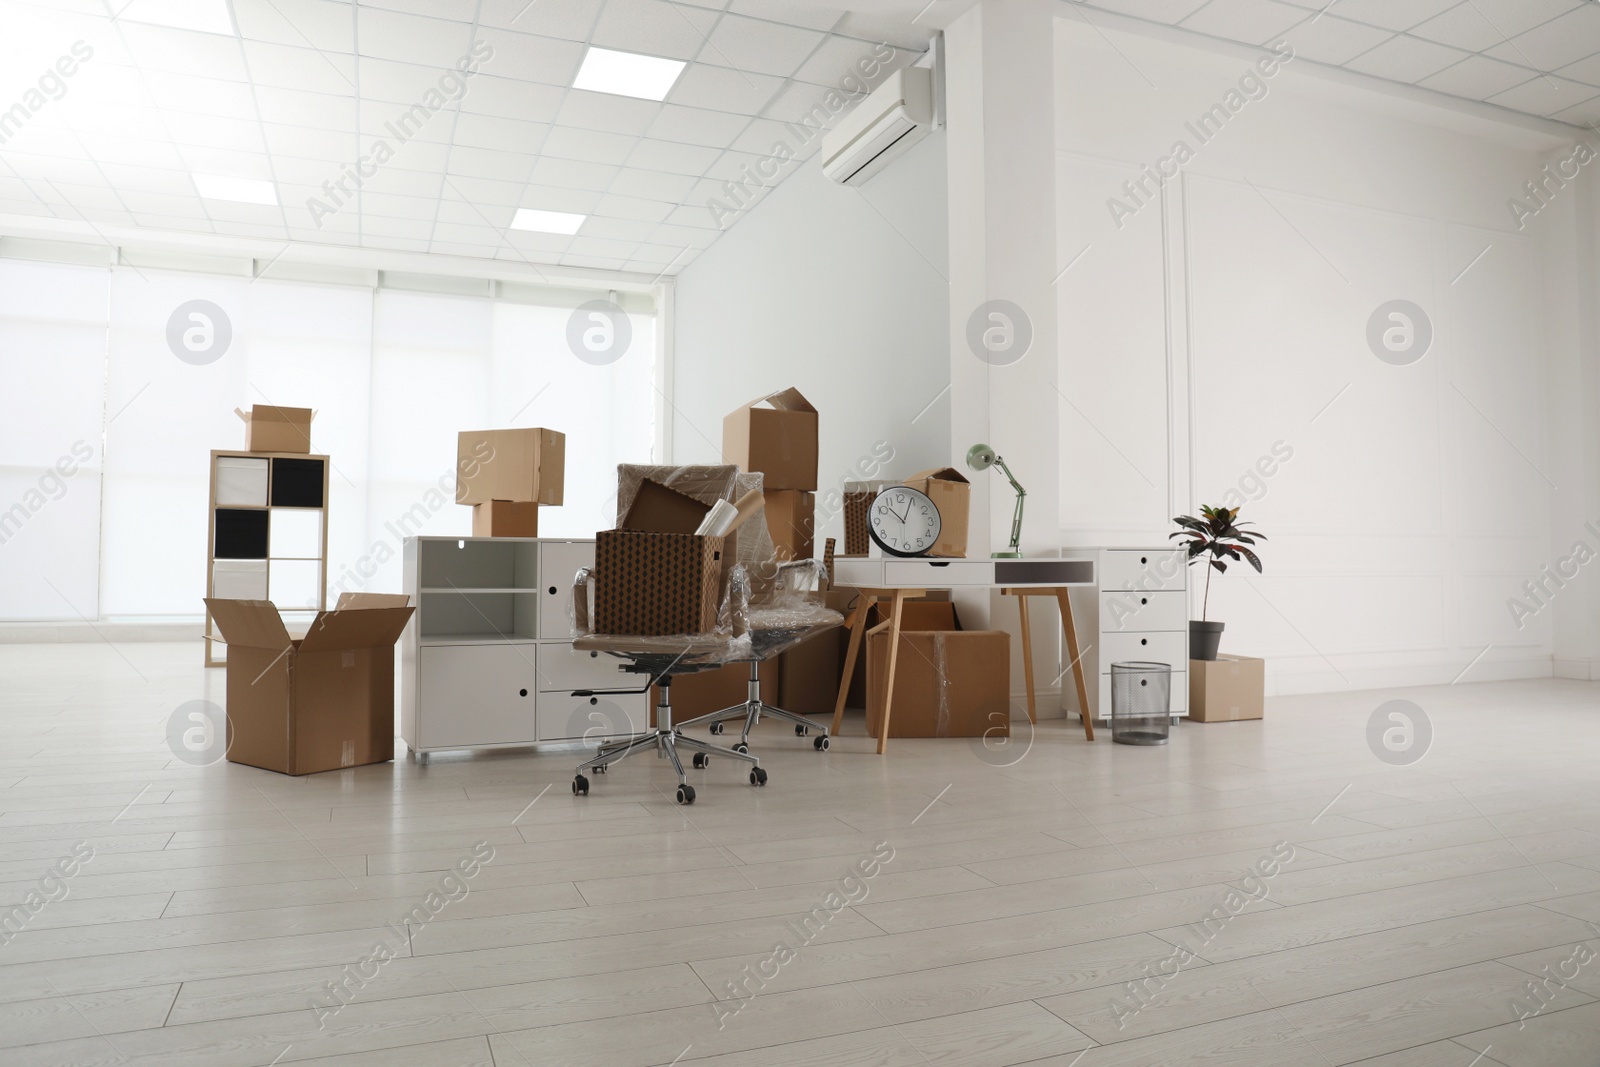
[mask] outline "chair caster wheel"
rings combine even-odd
[[[740,753],[748,753],[748,746],[745,742],[741,742],[737,743],[732,746],[733,750]]]
[[[824,752],[828,751],[830,747],[830,739],[826,736],[822,736],[814,739],[813,744],[816,750]]]
[[[595,766],[592,770],[596,775],[607,773],[607,765],[603,764]]]
[[[589,789],[589,780],[581,774],[575,777],[572,784],[572,791],[574,795],[583,796],[588,795]]]
[[[750,782],[752,786],[764,786],[769,778],[766,771],[759,767],[751,769],[750,776]]]
[[[695,791],[691,785],[683,784],[678,787],[676,794],[677,803],[681,805],[690,805],[694,803],[695,797]]]
[[[808,731],[807,727],[797,724],[795,727],[795,732],[796,736],[806,736]]]
[[[724,725],[720,722],[714,722],[709,725],[709,732],[714,735],[719,735],[724,733]]]
[[[709,766],[709,757],[703,753],[695,753],[693,757],[693,767],[696,769],[701,769]]]

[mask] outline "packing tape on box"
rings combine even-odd
[[[950,704],[948,694],[949,685],[947,667],[945,636],[944,631],[933,631],[934,665],[937,680],[938,702],[937,716],[934,731],[934,736],[943,738],[949,736],[950,714]]]

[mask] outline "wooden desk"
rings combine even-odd
[[[891,636],[883,714],[877,752],[884,755],[890,728],[902,611],[905,601],[925,594],[926,590],[993,589],[1017,597],[1021,618],[1029,718],[1036,722],[1031,646],[1031,630],[1027,613],[1027,596],[1053,595],[1060,606],[1069,665],[1075,681],[1081,707],[1087,707],[1086,688],[1068,591],[1070,587],[1096,585],[1096,570],[1093,561],[1056,559],[912,559],[859,557],[834,559],[834,586],[853,589],[861,595],[845,621],[850,635],[834,716],[833,734],[840,731],[850,679],[858,658],[870,606],[881,600],[890,601],[889,618],[873,631],[887,628]],[[1083,716],[1086,739],[1094,740],[1092,717]]]

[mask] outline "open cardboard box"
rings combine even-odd
[[[302,638],[293,639],[272,602],[207,598],[206,605],[228,648],[226,671],[228,738],[227,760],[295,776],[392,760],[394,753],[394,645],[413,613],[402,594],[343,594],[336,609],[318,613]]]
[[[236,408],[235,413],[246,425],[246,451],[269,453],[296,453],[307,454],[311,452],[310,431],[314,413],[313,409],[267,405],[254,405],[248,413]]]
[[[971,487],[966,477],[954,468],[946,467],[919,472],[904,481],[904,485],[922,492],[930,498],[938,509],[940,520],[940,535],[927,556],[965,558],[967,550]]]
[[[818,463],[818,412],[797,389],[789,388],[753,400],[726,416],[723,423],[723,462],[736,465],[745,471],[763,473],[765,490],[816,490]]]

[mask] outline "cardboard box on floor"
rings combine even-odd
[[[918,621],[923,624],[936,621],[947,628],[905,630],[907,618],[903,615],[899,647],[889,737],[1008,737],[1010,728],[1009,634],[1004,631],[961,631],[952,604],[928,605]],[[890,633],[885,629],[867,638],[868,682],[867,730],[870,737],[880,736],[886,689]]]
[[[814,554],[814,526],[815,514],[814,493],[802,490],[766,490],[763,494],[766,524],[777,556],[780,560],[811,559]]]
[[[966,557],[971,486],[967,479],[954,468],[946,467],[919,472],[904,481],[904,485],[921,491],[931,499],[939,510],[941,528],[938,539],[927,555],[939,557]]]
[[[204,601],[228,647],[226,674],[229,761],[295,776],[392,760],[394,752],[394,645],[415,609],[404,605],[404,596],[377,594],[344,594],[334,612],[319,612],[302,639],[292,640],[277,609],[271,602],[208,598]]]
[[[313,409],[264,405],[254,405],[248,413],[236,408],[235,413],[246,425],[246,451],[280,453],[311,453],[310,430],[314,414]]]
[[[723,423],[722,461],[739,466],[743,471],[763,473],[765,490],[785,489],[815,491],[817,487],[818,451],[818,412],[797,389],[789,388],[753,400],[726,416]]]
[[[1189,719],[1200,722],[1214,722],[1259,719],[1264,718],[1264,659],[1227,655],[1220,655],[1216,661],[1189,660]]]
[[[903,630],[948,630],[957,628],[953,602],[946,600],[919,599],[905,602],[902,614]],[[847,691],[847,708],[864,708],[868,706],[867,673],[867,650],[864,638]],[[869,630],[887,619],[887,605],[875,604],[868,613],[865,625]],[[848,649],[848,630],[841,627],[841,649]],[[848,614],[845,608],[834,608],[844,614]]]
[[[674,677],[670,688],[674,722],[679,722],[746,702],[750,667],[747,662],[727,663],[718,669]],[[763,700],[774,701],[780,686],[780,670],[778,660],[774,658],[760,663],[758,670]],[[650,725],[654,726],[657,691],[653,686],[650,695]],[[735,733],[743,727],[731,721],[728,730]]]
[[[538,537],[538,503],[518,501],[494,500],[487,503],[472,505],[472,537]]]
[[[804,715],[832,715],[837,698],[847,633],[841,626],[815,635],[809,639],[784,651],[778,656],[779,674],[777,705],[785,710]],[[828,590],[825,596],[825,606],[846,615],[857,594],[849,590]],[[771,695],[764,689],[765,699],[772,700]]]
[[[560,506],[564,496],[564,434],[543,427],[459,432],[458,437],[457,483],[456,500],[457,504],[484,504],[499,500]]]

